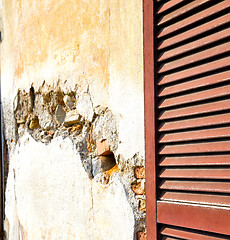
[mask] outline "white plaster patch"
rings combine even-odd
[[[71,141],[60,137],[53,140],[51,144],[47,146],[41,143],[35,141],[26,134],[20,141],[21,142],[18,153],[15,156],[16,196],[18,217],[22,226],[27,234],[28,239],[83,239],[79,236],[83,235],[88,239],[90,234],[87,227],[90,223],[91,195],[91,183],[86,173],[81,165],[80,157]],[[26,139],[29,138],[28,144]]]
[[[125,196],[125,191],[122,184],[118,173],[112,179],[109,186],[102,185],[95,182],[93,182],[93,207],[95,220],[97,228],[103,239],[107,240],[111,239],[116,240],[133,240],[134,219],[131,206],[129,204]]]
[[[129,240],[133,240],[134,220],[132,209],[128,203],[124,189],[120,179],[119,175],[115,176],[109,186],[106,188],[99,183],[90,180],[82,165],[80,156],[70,139],[60,137],[56,138],[48,145],[37,142],[26,133],[17,145],[14,157],[11,162],[9,181],[7,187],[11,192],[6,195],[7,199],[7,204],[6,216],[9,220],[10,236],[10,240],[19,240],[19,229],[17,220],[13,213],[17,211],[17,217],[20,224],[21,235],[27,240],[39,240],[43,239],[48,240],[70,240],[74,239],[81,240],[116,240],[120,239]],[[15,168],[15,181],[14,178],[13,168]],[[15,194],[12,190],[15,183]],[[15,206],[16,210],[12,207]]]

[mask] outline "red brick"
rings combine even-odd
[[[141,166],[137,166],[136,168],[135,166],[134,172],[134,176],[138,179],[145,179],[145,167]]]
[[[137,235],[137,240],[146,240],[147,238],[146,237],[146,233],[144,232],[138,232]]]
[[[106,141],[108,140],[102,140],[104,141],[99,142],[101,141],[97,141],[96,145],[97,147],[97,154],[100,156],[111,155],[110,147],[108,142]]]

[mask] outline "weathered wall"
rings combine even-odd
[[[5,214],[5,228],[9,239],[13,240],[24,239],[28,240],[45,239],[101,239],[119,239],[130,240],[135,238],[137,232],[145,232],[145,221],[144,168],[143,78],[142,29],[142,0],[115,0],[111,1],[97,0],[38,0],[3,0],[3,41],[1,45],[2,59],[1,63],[2,93],[6,147],[5,162],[9,161],[9,170],[6,187]]]

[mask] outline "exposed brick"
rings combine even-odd
[[[136,168],[135,166],[134,172],[134,176],[138,179],[145,179],[145,167],[141,166],[137,166]]]
[[[146,240],[147,238],[146,237],[146,233],[144,232],[138,232],[137,235],[137,240]]]
[[[146,200],[142,199],[140,199],[139,202],[139,211],[147,212],[146,211]]]
[[[141,182],[138,182],[136,181],[132,183],[131,186],[133,192],[137,195],[141,195],[145,194],[145,192],[143,188],[142,189],[142,185]]]
[[[97,147],[97,154],[100,156],[111,155],[110,147],[108,142],[106,141],[108,140],[102,140],[104,141],[99,142],[101,141],[97,141],[96,145]]]

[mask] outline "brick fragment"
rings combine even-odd
[[[144,232],[138,232],[137,235],[137,240],[146,240],[147,238],[146,237],[146,233]]]
[[[110,146],[108,142],[106,141],[108,140],[104,140],[102,141],[97,141],[96,145],[97,147],[97,154],[100,156],[111,155],[112,152],[110,150]]]
[[[146,200],[142,199],[140,199],[139,202],[139,211],[146,212]]]
[[[143,166],[137,166],[136,168],[135,166],[134,172],[134,176],[138,179],[145,179],[145,167]]]
[[[131,186],[133,192],[137,195],[141,195],[145,194],[145,192],[142,186],[141,182],[138,182],[136,181],[132,183]]]

